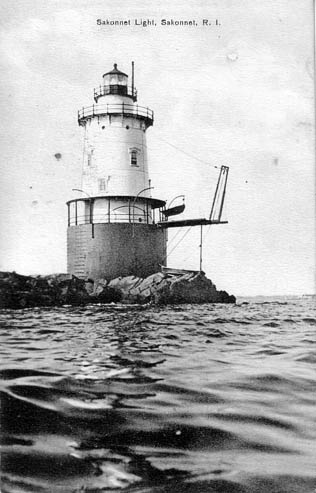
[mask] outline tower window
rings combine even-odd
[[[98,183],[99,191],[105,191],[106,189],[106,183],[104,178],[100,179],[99,178]]]
[[[137,166],[137,151],[135,150],[134,149],[131,153],[131,165],[133,166]]]
[[[134,167],[139,167],[138,159],[138,155],[140,151],[140,149],[136,148],[131,148],[129,149],[130,157],[130,165]]]

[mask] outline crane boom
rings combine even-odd
[[[221,166],[220,172],[215,192],[214,196],[211,210],[209,218],[210,221],[216,221],[220,222],[222,214],[224,203],[225,198],[227,181],[228,177],[229,167],[225,166]]]
[[[199,225],[222,224],[226,224],[228,221],[222,221],[221,219],[224,203],[228,176],[229,168],[228,166],[221,166],[221,167],[216,187],[209,219],[203,218],[198,218],[175,220],[169,221],[167,220],[158,222],[158,225],[163,228],[182,227],[195,226]]]

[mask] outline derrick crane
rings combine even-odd
[[[202,272],[202,259],[203,237],[203,225],[222,224],[226,224],[229,222],[221,220],[223,209],[226,192],[229,168],[228,166],[221,166],[219,175],[214,195],[210,214],[208,219],[204,218],[197,218],[168,221],[168,214],[165,214],[165,220],[157,223],[162,228],[178,228],[185,227],[200,226],[200,246],[199,244],[200,252],[200,272]],[[168,271],[168,268],[164,268],[164,271]],[[184,208],[183,209],[175,213],[180,213]],[[170,270],[175,271],[175,268]]]
[[[225,166],[221,166],[221,167],[211,209],[209,219],[203,218],[198,218],[175,220],[170,221],[166,220],[158,222],[158,225],[163,228],[181,227],[192,226],[216,224],[227,224],[229,221],[222,221],[221,218],[224,204],[229,168],[230,167]]]

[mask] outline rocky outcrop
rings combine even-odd
[[[192,272],[181,275],[172,275],[159,272],[144,279],[135,277],[130,277],[118,278],[110,281],[109,286],[121,292],[123,301],[140,303],[153,302],[157,304],[205,303],[235,303],[235,296],[229,296],[227,292],[223,291],[217,291],[216,286],[201,272],[196,273]]]
[[[94,303],[108,303],[112,302],[135,303],[173,304],[188,303],[235,303],[235,298],[224,291],[217,291],[216,286],[201,272],[197,273],[191,272],[181,275],[172,275],[159,272],[144,279],[133,276],[117,278],[109,282],[105,279],[91,280],[83,280],[69,274],[60,274],[45,276],[26,276],[8,272],[0,272],[0,308],[10,308],[14,309],[41,306],[80,305]]]

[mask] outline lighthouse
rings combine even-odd
[[[153,125],[154,119],[153,110],[137,104],[137,91],[134,85],[134,64],[132,64],[132,80],[130,86],[127,73],[121,72],[115,63],[113,69],[103,75],[102,84],[94,90],[94,100],[92,105],[80,109],[78,113],[78,122],[83,131],[83,164],[81,189],[75,189],[76,197],[68,201],[67,258],[68,272],[80,278],[105,278],[109,280],[121,276],[131,276],[146,277],[158,271],[165,265],[167,236],[166,229],[159,226],[165,219],[165,201],[152,196],[152,187],[148,171],[146,132]]]

